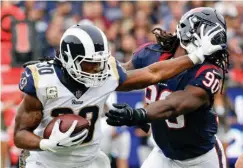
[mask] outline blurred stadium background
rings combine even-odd
[[[22,93],[18,89],[18,85],[20,74],[22,70],[21,66],[24,62],[37,59],[46,56],[54,56],[54,49],[58,47],[60,39],[63,33],[69,26],[82,22],[92,22],[103,30],[109,39],[112,51],[112,55],[121,62],[125,62],[129,60],[136,49],[141,45],[148,42],[156,41],[151,31],[156,26],[161,27],[165,30],[173,33],[177,23],[181,16],[187,11],[192,8],[203,6],[207,6],[214,7],[225,16],[228,28],[228,46],[230,53],[230,59],[231,65],[223,93],[217,95],[214,107],[219,116],[219,129],[218,136],[224,143],[228,160],[229,167],[233,167],[235,160],[243,151],[243,1],[232,2],[216,1],[195,1],[171,2],[161,1],[147,2],[143,1],[123,2],[114,1],[102,2],[86,2],[82,1],[76,2],[62,1],[1,1],[1,114],[2,118],[1,127],[1,153],[2,167],[16,167],[20,150],[15,147],[12,139],[14,120],[17,105],[21,100]],[[110,157],[113,162],[113,167],[122,168],[138,168],[149,153],[152,148],[153,143],[147,135],[137,128],[115,128],[107,126],[104,121],[103,129],[104,131],[104,139],[102,143],[102,148]],[[115,93],[107,100],[107,108],[110,108],[112,102],[127,102],[136,107],[143,106],[143,90],[129,93]]]

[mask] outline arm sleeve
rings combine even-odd
[[[194,77],[190,80],[189,85],[191,85],[202,88],[203,89],[211,96],[218,92],[220,88],[220,82],[221,78],[222,78],[218,68],[216,66],[212,65],[203,65],[194,72]]]
[[[118,61],[116,61],[116,66],[119,77],[119,85],[123,83],[126,79],[127,77],[126,70],[122,67]]]
[[[27,66],[22,74],[19,84],[19,89],[23,92],[32,96],[37,97],[36,94],[36,89],[35,87],[33,78],[31,70],[30,70]]]
[[[135,52],[132,57],[132,64],[135,69],[138,69],[143,67],[142,62],[142,60],[140,54],[143,54],[143,52]]]
[[[117,80],[119,85],[123,83],[126,79],[127,77],[126,70],[122,67],[118,61],[117,62],[113,56],[112,55],[109,59],[109,63],[112,74],[113,75],[114,75]]]

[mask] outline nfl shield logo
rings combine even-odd
[[[79,99],[82,95],[82,91],[78,90],[77,90],[75,94],[76,98]]]

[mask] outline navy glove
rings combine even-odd
[[[145,124],[148,122],[147,118],[147,114],[146,110],[142,108],[136,109],[131,108],[129,105],[125,104],[113,104],[113,105],[116,109],[109,110],[109,112],[105,114],[108,117],[106,121],[109,125],[116,126],[124,126],[122,125],[131,126],[138,126],[146,132],[148,132],[150,127],[148,124]]]

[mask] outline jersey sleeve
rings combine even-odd
[[[154,43],[147,43],[141,46],[133,53],[132,60],[133,67],[136,69],[138,69],[142,68],[146,66],[147,65],[143,64],[147,62],[147,59],[146,61],[147,57],[146,53],[145,48],[150,45]]]
[[[218,92],[220,88],[220,82],[222,78],[222,75],[221,75],[219,70],[216,66],[212,65],[204,65],[194,71],[193,76],[190,82],[189,81],[189,85],[193,85],[194,86],[199,87],[205,90],[209,95],[210,96]]]
[[[111,57],[109,62],[110,62],[111,69],[119,82],[119,86],[121,84],[126,80],[127,76],[126,71],[114,57]]]
[[[19,84],[19,89],[23,92],[32,96],[37,97],[36,94],[36,90],[33,77],[31,70],[30,70],[27,66],[22,74]]]

